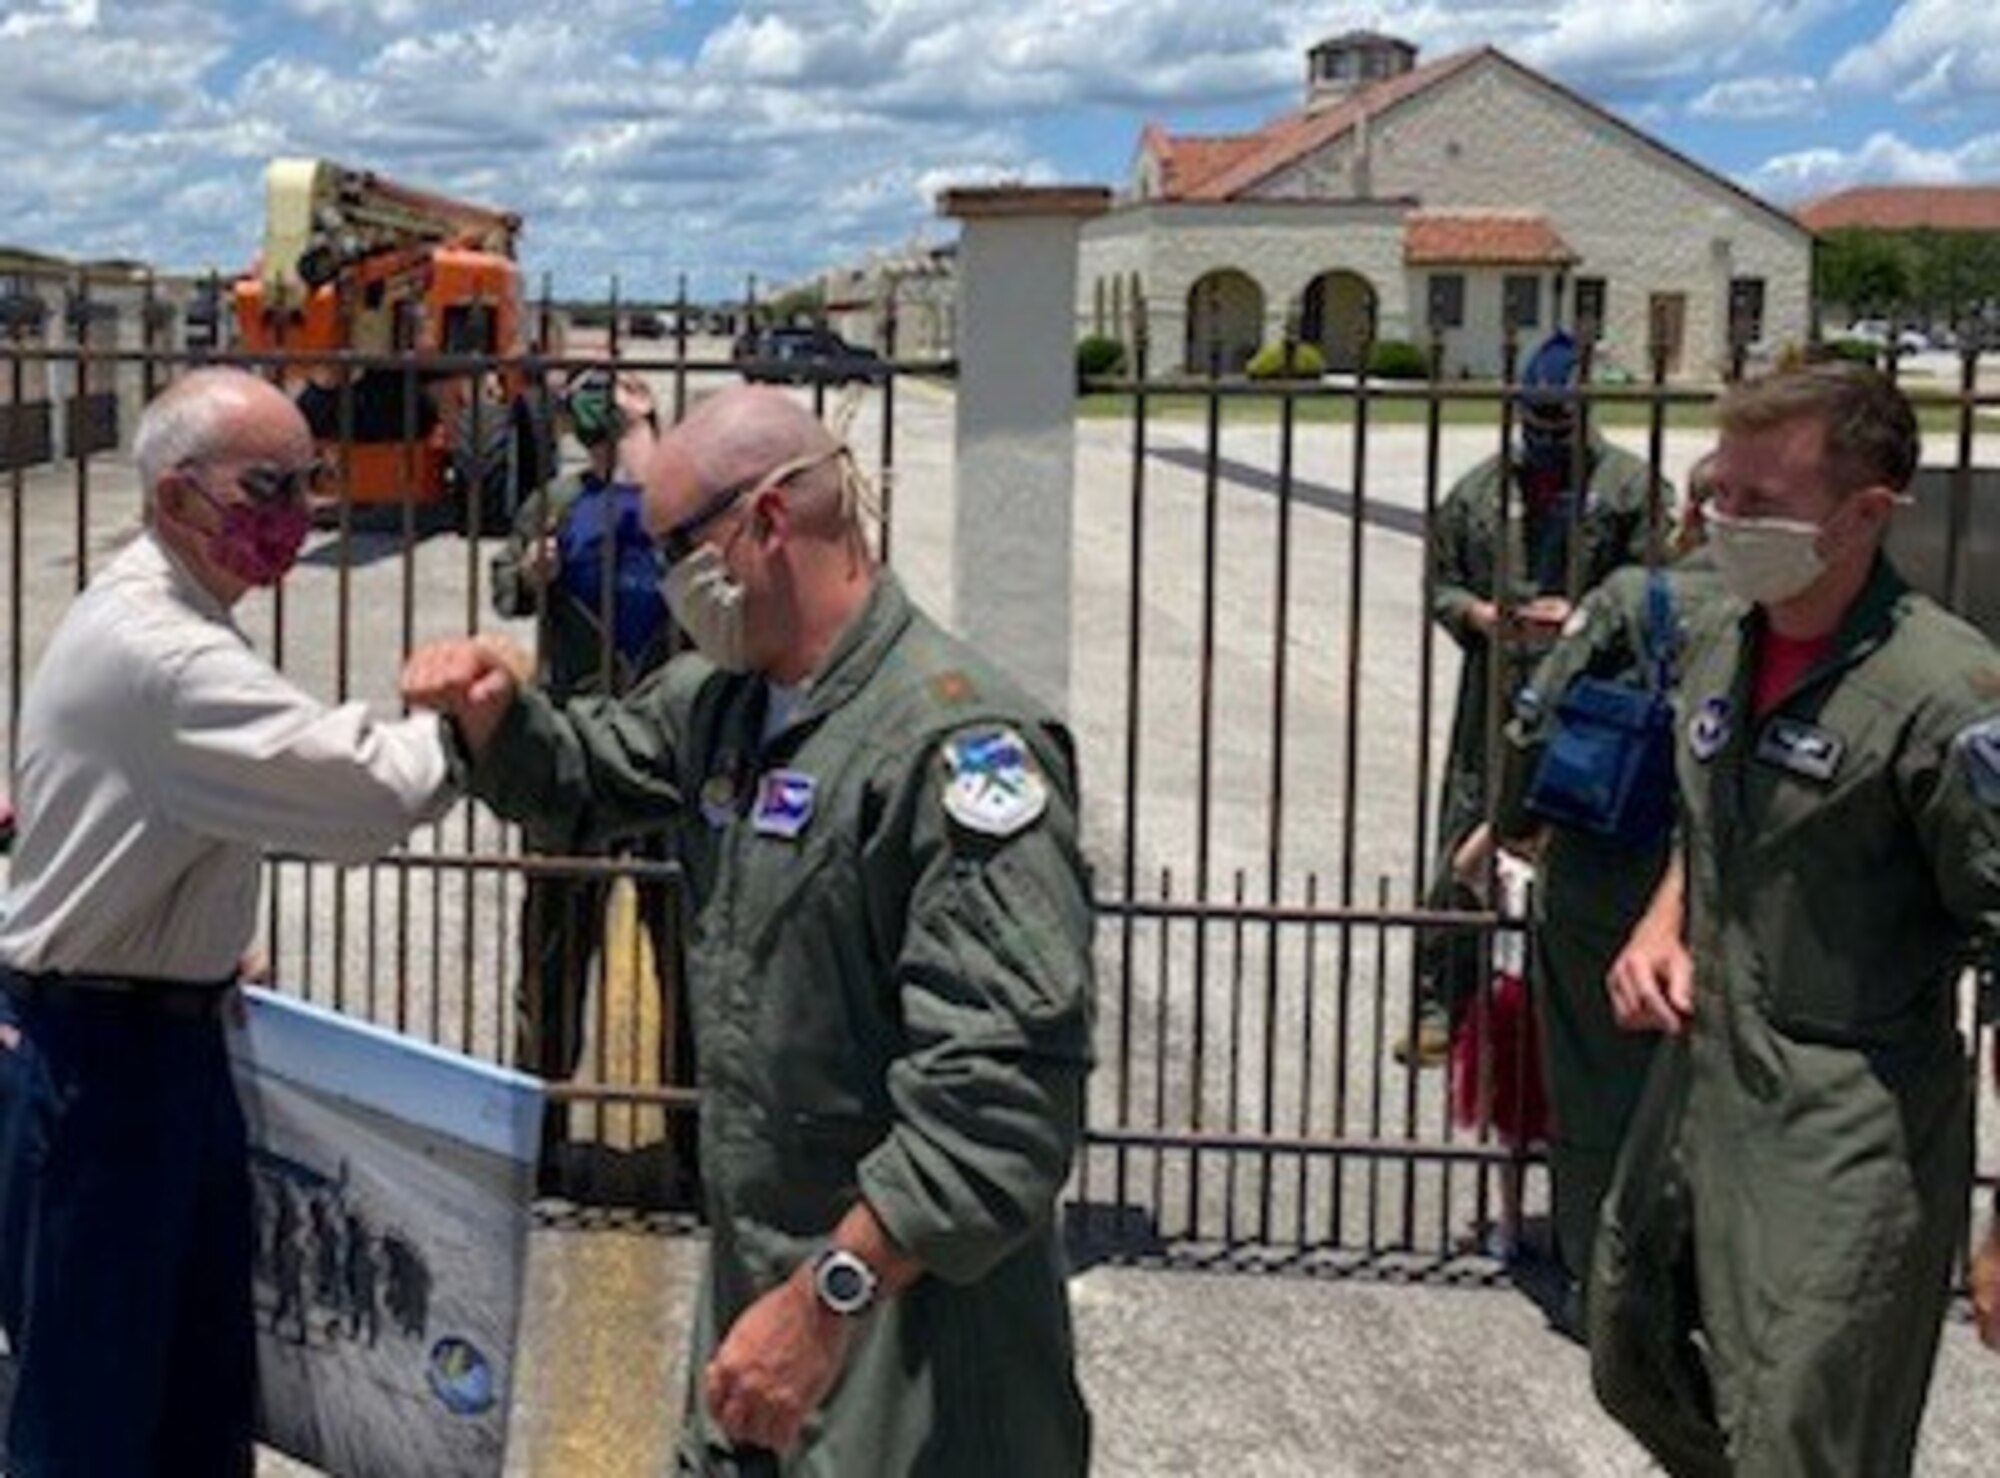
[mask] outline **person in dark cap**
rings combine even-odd
[[[1462,656],[1450,747],[1440,798],[1436,859],[1426,903],[1432,908],[1477,908],[1477,902],[1453,878],[1449,858],[1488,813],[1488,760],[1514,693],[1564,626],[1578,597],[1620,567],[1646,558],[1650,495],[1658,481],[1658,518],[1672,518],[1672,488],[1650,472],[1645,461],[1585,431],[1574,392],[1580,358],[1573,338],[1558,330],[1537,348],[1522,373],[1516,400],[1519,437],[1460,478],[1439,504],[1427,532],[1432,616],[1456,644]],[[1395,1047],[1398,1060],[1419,1065],[1442,1063],[1449,1051],[1449,1011],[1477,986],[1484,966],[1482,941],[1470,933],[1438,930],[1419,938],[1420,1001],[1410,1036]],[[1494,658],[1502,659],[1497,710],[1489,706]]]

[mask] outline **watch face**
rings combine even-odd
[[[836,1262],[828,1266],[825,1273],[825,1285],[830,1299],[838,1305],[851,1306],[866,1296],[866,1279],[861,1270],[845,1262]]]
[[[845,1315],[858,1314],[870,1306],[876,1291],[876,1275],[858,1255],[843,1249],[832,1249],[822,1255],[815,1268],[815,1285],[820,1300],[832,1311]]]

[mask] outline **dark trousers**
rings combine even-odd
[[[0,995],[0,1015],[21,1032],[19,1042],[0,1053],[0,1313],[18,1366],[7,1436],[13,1478],[100,1478],[104,1475],[247,1475],[251,1474],[255,1352],[251,1277],[252,1217],[245,1131],[218,1020],[161,1014],[116,995]]]

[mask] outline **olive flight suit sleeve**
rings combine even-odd
[[[582,697],[559,706],[537,690],[520,691],[485,750],[468,764],[466,789],[505,819],[534,824],[552,834],[566,834],[574,846],[600,851],[616,842],[660,831],[678,820],[683,810],[684,790],[681,767],[696,704],[714,670],[694,656],[668,663],[624,698]]]
[[[1474,577],[1469,560],[1471,481],[1476,474],[1467,474],[1436,507],[1426,538],[1431,580],[1431,617],[1463,647],[1485,639],[1472,632],[1467,621],[1471,607],[1488,596],[1474,587]]]
[[[1911,812],[1946,908],[1979,937],[1988,960],[1993,958],[1993,941],[2000,938],[2000,657],[1965,681],[1972,703],[1947,703],[1927,740],[1910,746],[1902,777]]]
[[[971,1283],[1047,1225],[1078,1142],[1085,1080],[1089,1069],[1093,991],[1092,910],[1086,870],[1077,846],[1077,797],[1067,736],[1053,725],[1028,731],[1032,745],[1011,728],[961,729],[930,750],[902,781],[898,820],[886,833],[906,839],[908,852],[891,870],[911,878],[906,927],[893,981],[904,1025],[904,1048],[887,1073],[893,1128],[860,1166],[860,1191],[896,1243],[930,1272],[951,1283]],[[1016,741],[1019,764],[993,781],[1016,788],[993,813],[978,815],[975,794],[952,798],[954,745],[992,742]]]
[[[529,494],[519,505],[504,548],[494,556],[490,564],[491,604],[497,616],[515,618],[535,615],[541,607],[542,588],[524,576],[523,570],[544,540],[552,539],[563,515],[581,492],[580,480],[573,476],[548,483]]]

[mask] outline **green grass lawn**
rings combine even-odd
[[[1381,384],[1370,386],[1370,425],[1423,426],[1433,413],[1425,385],[1397,387]],[[1448,426],[1492,426],[1496,422],[1498,393],[1495,388],[1453,384],[1437,408],[1441,424]],[[1298,424],[1347,425],[1355,420],[1356,400],[1346,387],[1315,387],[1292,396]],[[1278,420],[1283,399],[1275,390],[1224,385],[1220,399],[1225,424],[1272,424]],[[1599,427],[1650,427],[1655,411],[1650,390],[1633,388],[1610,392],[1593,402],[1592,415]],[[1701,430],[1713,427],[1713,392],[1669,387],[1659,411],[1668,429]],[[1197,422],[1207,416],[1211,397],[1204,392],[1176,390],[1147,394],[1148,417]],[[1946,387],[1912,381],[1905,386],[1917,401],[1920,423],[1925,432],[1953,432],[1959,423],[1958,405],[1938,402],[1929,397],[1950,393]],[[1078,417],[1096,420],[1130,419],[1134,397],[1126,392],[1094,391],[1078,396]],[[1981,431],[2000,431],[2000,407],[1985,406],[1978,410],[1976,422]]]

